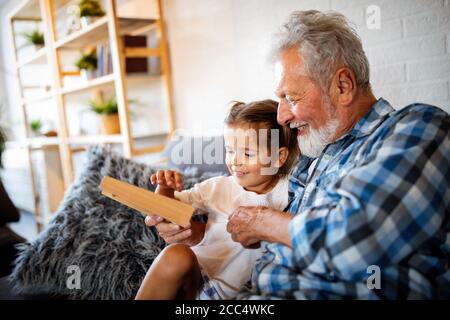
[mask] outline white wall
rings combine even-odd
[[[7,109],[5,110],[8,120],[3,123],[10,135],[10,138],[16,139],[21,137],[25,137],[25,130],[23,125],[19,96],[19,86],[18,88],[14,58],[13,60],[12,42],[10,33],[8,15],[14,7],[18,5],[19,1],[5,0],[0,8],[0,77],[1,75],[0,88],[0,101],[5,104]]]
[[[340,11],[355,23],[370,61],[372,74],[371,79],[376,96],[387,98],[397,109],[416,101],[435,104],[450,113],[449,91],[450,67],[450,5],[448,0],[322,0],[316,1],[282,0],[171,0],[164,2],[171,50],[177,122],[179,127],[194,130],[197,126],[209,130],[220,130],[227,103],[232,100],[249,101],[273,96],[273,76],[265,55],[270,45],[271,37],[292,11],[305,9],[334,10]],[[367,5],[378,5],[381,10],[381,30],[368,30],[366,26],[366,9]]]

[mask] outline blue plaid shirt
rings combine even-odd
[[[348,134],[326,148],[316,160],[302,157],[290,180],[290,204],[286,210],[294,215],[289,227],[289,233],[294,250],[277,243],[267,244],[265,253],[254,269],[251,288],[243,289],[239,298],[350,299],[397,299],[450,298],[450,273],[449,268],[450,246],[449,218],[450,206],[450,116],[440,109],[425,104],[414,104],[396,112],[386,100],[379,99],[373,107]]]

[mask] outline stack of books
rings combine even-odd
[[[111,55],[111,52],[109,44],[100,44],[96,46],[97,62],[97,77],[99,77],[107,75],[112,73],[113,71]]]

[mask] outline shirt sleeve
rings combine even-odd
[[[450,206],[450,140],[449,136],[450,122],[449,117],[443,113],[429,112],[409,112],[391,128],[380,134],[377,147],[367,151],[367,155],[363,161],[332,184],[326,187],[326,194],[320,204],[298,213],[290,223],[289,232],[293,247],[295,263],[299,267],[338,276],[340,279],[359,280],[367,276],[367,268],[371,265],[383,266],[398,262],[407,257],[426,241],[439,232]]]
[[[222,183],[222,177],[214,177],[201,182],[196,184],[190,189],[179,192],[175,191],[175,198],[183,202],[191,205],[195,208],[202,211],[206,212],[210,202],[213,198],[215,190],[217,189],[218,185]]]

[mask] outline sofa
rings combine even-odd
[[[161,155],[167,159],[166,163],[150,165],[126,159],[106,146],[97,146],[90,149],[82,171],[66,193],[54,217],[35,241],[18,245],[19,254],[15,262],[14,269],[9,277],[0,281],[0,287],[6,285],[15,297],[50,297],[68,299],[124,300],[133,299],[146,272],[154,259],[166,245],[155,229],[145,226],[143,214],[101,195],[99,185],[102,178],[107,175],[149,190],[154,190],[154,186],[150,184],[150,176],[159,169],[172,168],[184,174],[183,188],[190,188],[196,183],[215,176],[228,174],[224,160],[223,137],[198,138],[179,136],[173,138]],[[205,150],[214,143],[223,149],[214,148],[221,158],[217,163],[199,163],[194,161],[194,153]],[[173,158],[179,159],[180,152],[189,152],[192,160],[181,163]],[[194,219],[204,219],[204,215],[194,213]],[[196,144],[196,148],[184,148],[182,147]]]

